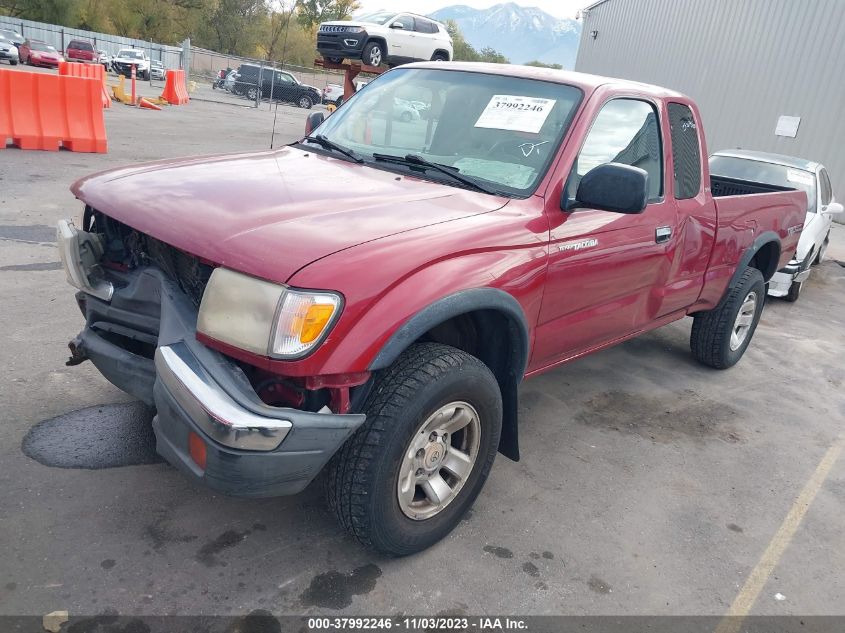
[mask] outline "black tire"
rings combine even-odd
[[[404,122],[409,122],[411,121],[413,117],[411,113],[407,111],[403,111],[400,116],[400,120]]]
[[[324,59],[329,62],[335,64],[340,64],[343,62],[344,58],[340,57],[327,57]]]
[[[695,314],[690,339],[691,352],[700,363],[719,369],[724,369],[735,365],[743,355],[751,340],[761,315],[765,300],[766,292],[765,282],[760,271],[746,266],[735,286],[729,290],[727,296],[718,307],[712,310]],[[755,292],[756,302],[752,322],[740,345],[735,349],[731,349],[731,338],[742,304]]]
[[[341,524],[362,543],[390,556],[404,556],[423,550],[447,535],[471,506],[484,484],[495,459],[501,431],[502,405],[498,383],[488,367],[476,358],[456,348],[436,343],[414,344],[401,355],[392,366],[380,373],[363,407],[367,417],[365,422],[334,456],[327,467],[326,488],[328,502]],[[399,469],[407,447],[422,423],[439,408],[458,400],[467,402],[477,410],[481,431],[477,458],[462,487],[450,503],[432,517],[415,521],[404,514],[398,500]]]
[[[816,265],[820,264],[823,260],[829,244],[830,233],[828,232],[812,264],[812,265]]]
[[[248,100],[252,101],[256,101],[259,96],[259,92],[257,88],[252,87],[247,90],[245,95]]]
[[[16,66],[18,64],[18,60],[10,60],[10,65],[12,66]]]
[[[439,52],[437,52],[432,56],[431,61],[445,62],[448,61],[448,57],[445,53]]]
[[[298,103],[299,107],[306,109],[311,109],[313,105],[312,99],[308,95],[304,95],[299,98]]]
[[[782,298],[786,301],[790,302],[794,302],[798,300],[802,288],[803,282],[799,282],[793,281],[787,294]]]
[[[385,62],[385,52],[381,44],[378,42],[373,41],[368,43],[363,49],[362,60],[365,65],[378,66]]]

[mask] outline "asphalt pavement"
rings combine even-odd
[[[59,218],[79,216],[82,208],[67,189],[76,178],[102,169],[164,157],[269,148],[273,112],[197,101],[157,112],[116,105],[107,111],[108,155],[0,150],[0,347],[3,359],[0,397],[0,615],[41,615],[61,608],[76,616],[115,612],[138,615],[197,614],[243,615],[261,609],[277,614],[414,614],[722,615],[738,605],[753,614],[845,615],[845,458],[841,457],[845,400],[842,395],[845,329],[845,267],[845,226],[835,225],[828,260],[815,269],[798,303],[770,300],[747,355],[735,368],[720,372],[697,365],[689,355],[689,318],[526,382],[521,389],[521,463],[498,457],[488,483],[469,515],[447,539],[421,554],[395,561],[375,556],[342,532],[323,505],[317,485],[291,498],[248,500],[223,497],[194,484],[154,455],[148,430],[149,413],[104,380],[90,363],[67,368],[67,344],[83,324],[59,264],[52,227]],[[292,141],[302,132],[306,111],[282,105],[276,124],[276,144]]]

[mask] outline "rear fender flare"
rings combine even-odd
[[[752,243],[745,251],[739,261],[737,267],[726,288],[722,299],[719,304],[729,295],[731,289],[735,287],[745,269],[750,263],[756,254],[766,245],[772,243],[776,245],[778,253],[773,265],[772,270],[761,271],[766,282],[768,281],[777,270],[781,252],[781,242],[780,237],[775,231],[766,231],[757,236]]]

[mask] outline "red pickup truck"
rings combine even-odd
[[[406,555],[431,545],[450,531],[480,492],[497,452],[518,460],[517,388],[523,379],[687,316],[692,316],[691,349],[696,359],[717,369],[735,365],[749,344],[763,308],[766,282],[795,252],[807,205],[805,193],[710,176],[698,109],[688,97],[657,87],[586,75],[509,65],[423,63],[400,66],[374,80],[300,141],[273,151],[165,161],[104,172],[78,181],[71,190],[86,205],[80,227],[63,220],[58,228],[60,250],[86,324],[71,344],[71,365],[89,358],[111,382],[156,408],[157,452],[192,478],[225,493],[257,497],[297,493],[323,470],[329,502],[344,526],[366,544],[391,555]],[[400,116],[412,106],[419,116]]]

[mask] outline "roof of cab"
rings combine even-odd
[[[818,162],[796,157],[785,155],[758,151],[737,149],[721,150],[713,153],[712,156],[724,156],[777,164],[792,168],[810,171],[815,171],[822,165]]]
[[[621,89],[627,89],[648,96],[663,98],[671,97],[680,98],[687,98],[685,95],[659,86],[627,80],[577,72],[538,67],[509,64],[502,64],[479,62],[420,62],[403,65],[399,68],[425,68],[443,70],[472,72],[510,76],[519,78],[539,80],[571,85],[581,88],[586,93],[592,92],[600,86],[609,85]]]

